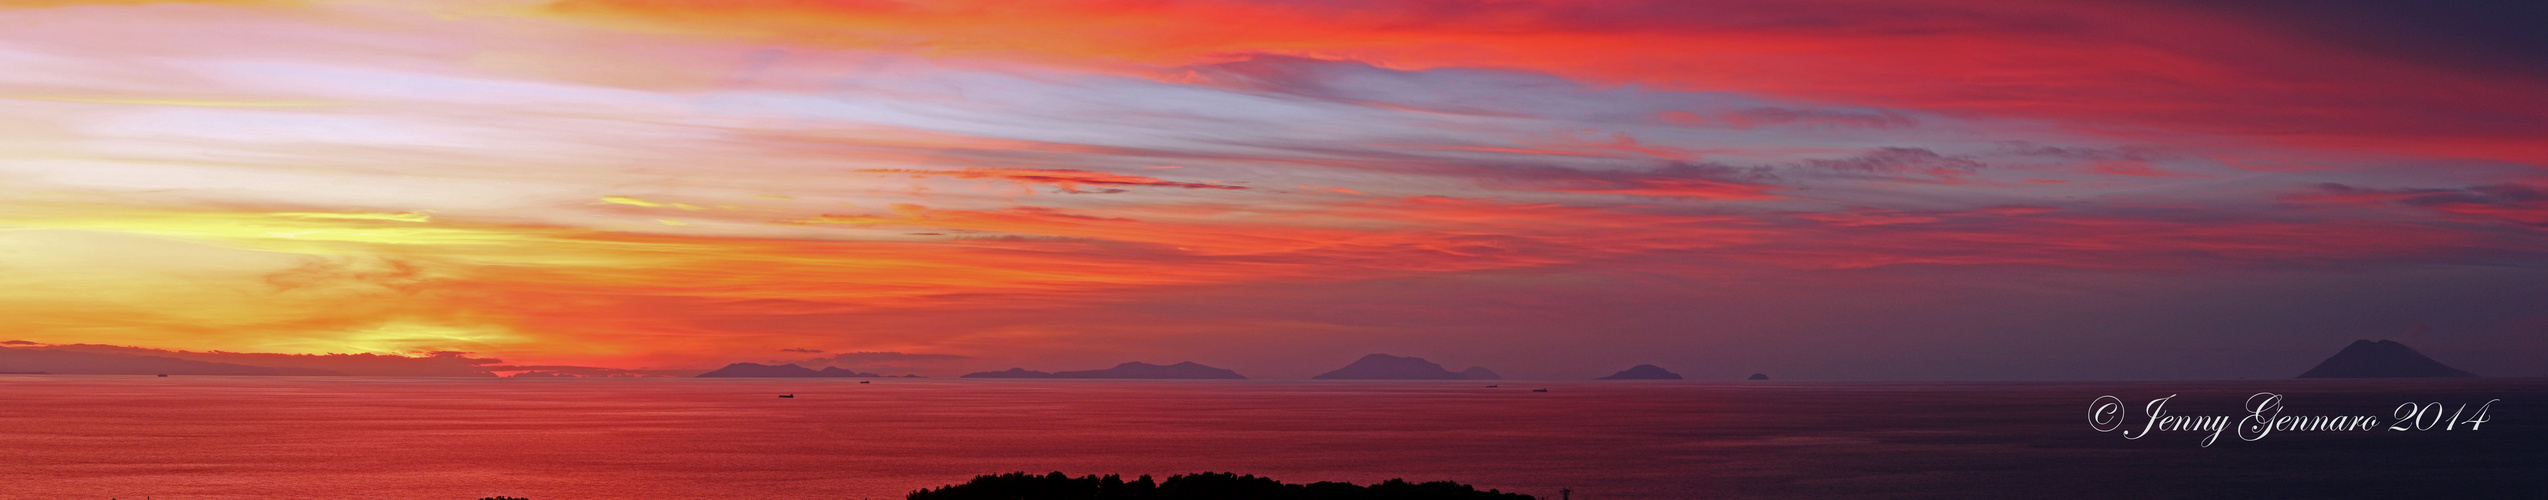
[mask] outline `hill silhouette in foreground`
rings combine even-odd
[[[1267,478],[1231,473],[1204,473],[1177,475],[1155,482],[1147,474],[1129,482],[1116,475],[1071,477],[1056,471],[1042,476],[1016,472],[1007,474],[978,476],[968,483],[915,491],[906,496],[906,500],[1230,500],[1537,500],[1529,495],[1492,490],[1480,491],[1471,486],[1446,481],[1414,483],[1393,479],[1365,487],[1336,481],[1291,485]]]
[[[2377,342],[2357,340],[2315,367],[2302,374],[2297,378],[2416,378],[2473,377],[2477,375],[2444,365],[2400,343],[2385,339]]]
[[[1626,370],[1621,371],[1609,376],[1600,377],[1595,380],[1680,380],[1684,377],[1680,375],[1650,364],[1641,364]]]
[[[878,374],[858,372],[834,367],[827,367],[821,370],[808,369],[793,363],[773,366],[754,363],[735,363],[714,371],[698,375],[699,378],[803,378],[826,377],[882,377]]]
[[[1415,357],[1401,357],[1384,354],[1370,354],[1345,367],[1312,377],[1319,380],[1496,380],[1501,378],[1492,372],[1481,367],[1472,367],[1463,372],[1452,372],[1437,364]]]
[[[1043,378],[1066,379],[1215,379],[1238,380],[1247,378],[1231,370],[1207,366],[1188,361],[1170,365],[1159,365],[1140,362],[1127,362],[1108,369],[1054,372],[1050,373],[1016,368],[1002,371],[969,373],[959,378]]]

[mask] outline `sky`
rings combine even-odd
[[[0,1],[0,340],[167,350],[502,359],[506,365],[685,371],[750,360],[941,376],[1014,367],[1051,371],[1191,360],[1261,378],[1304,378],[1376,352],[1493,369],[1513,378],[1588,378],[1648,362],[1700,379],[1896,380],[2292,377],[2355,339],[2395,339],[2479,375],[2548,376],[2548,190],[2548,35],[2529,25],[2548,8],[2525,3],[1984,1],[972,1],[818,0]]]

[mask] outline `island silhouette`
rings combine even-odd
[[[1683,376],[1650,364],[1641,364],[1608,376],[1596,378],[1595,380],[1682,380]]]
[[[827,377],[843,378],[862,377],[871,378],[884,376],[878,374],[857,372],[836,367],[826,367],[820,370],[809,369],[792,363],[779,365],[766,365],[745,362],[731,364],[720,369],[698,375],[699,378],[804,378]]]
[[[1232,473],[1203,473],[1175,475],[1156,482],[1147,474],[1128,481],[1118,475],[1070,477],[1058,471],[1042,475],[1015,472],[1006,474],[977,476],[967,483],[913,491],[905,500],[1007,500],[1030,499],[1120,500],[1537,500],[1529,495],[1492,490],[1480,491],[1472,486],[1446,481],[1414,483],[1393,478],[1367,487],[1344,482],[1321,482],[1292,485],[1268,478]]]
[[[1495,380],[1501,377],[1480,367],[1474,367],[1462,372],[1452,372],[1437,364],[1415,357],[1402,357],[1385,354],[1369,354],[1342,368],[1312,377],[1318,380]],[[1474,376],[1492,377],[1488,378],[1471,378]]]
[[[2475,377],[2475,374],[2450,367],[2432,359],[2403,344],[2384,339],[2379,341],[2357,340],[2313,368],[2301,374],[2296,378],[2416,378]]]
[[[1170,365],[1159,365],[1141,362],[1127,362],[1108,369],[1054,372],[1052,373],[1014,368],[1002,371],[969,373],[959,378],[1038,378],[1061,379],[1209,379],[1242,380],[1247,378],[1231,370],[1212,367],[1188,361]]]

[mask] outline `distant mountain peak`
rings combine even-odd
[[[1321,380],[1457,380],[1470,379],[1469,374],[1493,375],[1493,371],[1474,366],[1467,372],[1452,372],[1435,363],[1417,357],[1404,357],[1375,353],[1363,357],[1345,367],[1312,377]]]
[[[2475,377],[2472,373],[2453,368],[2434,360],[2403,344],[2384,339],[2379,341],[2357,340],[2326,360],[2299,376],[2299,378],[2408,378]]]
[[[852,377],[878,377],[881,375],[870,373],[863,373],[837,367],[827,367],[821,370],[808,369],[793,363],[777,365],[767,365],[746,362],[731,364],[723,368],[696,376],[702,378],[777,378]]]
[[[881,375],[873,373],[864,373],[838,367],[826,367],[816,372],[819,376],[832,377],[881,377]]]
[[[1596,378],[1596,380],[1680,380],[1684,377],[1680,375],[1651,364],[1640,364],[1626,370],[1621,371],[1609,376]]]
[[[1159,365],[1141,362],[1126,362],[1109,369],[1054,372],[1050,373],[1016,368],[994,372],[979,372],[964,375],[960,378],[1050,378],[1073,379],[1243,379],[1247,378],[1231,370],[1212,367],[1188,361],[1170,365]]]
[[[749,377],[816,377],[819,372],[792,363],[780,365],[764,365],[756,363],[743,362],[731,364],[725,367],[697,376],[702,378]]]
[[[1014,367],[1007,370],[998,371],[969,373],[958,378],[1051,378],[1052,373],[1039,371],[1028,370],[1018,367]]]

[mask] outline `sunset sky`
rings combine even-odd
[[[2548,162],[2548,49],[2541,6],[2432,8],[2411,2],[1989,1],[1224,1],[564,0],[147,2],[0,1],[0,341],[274,353],[468,354],[523,365],[699,370],[738,361],[789,361],[938,376],[1019,366],[1045,371],[1192,360],[1262,378],[1301,378],[1378,351],[1528,378],[1587,378],[1646,362],[1706,380],[1763,372],[1789,379],[2289,378],[2355,339],[2393,338],[2479,375],[2548,375]]]

